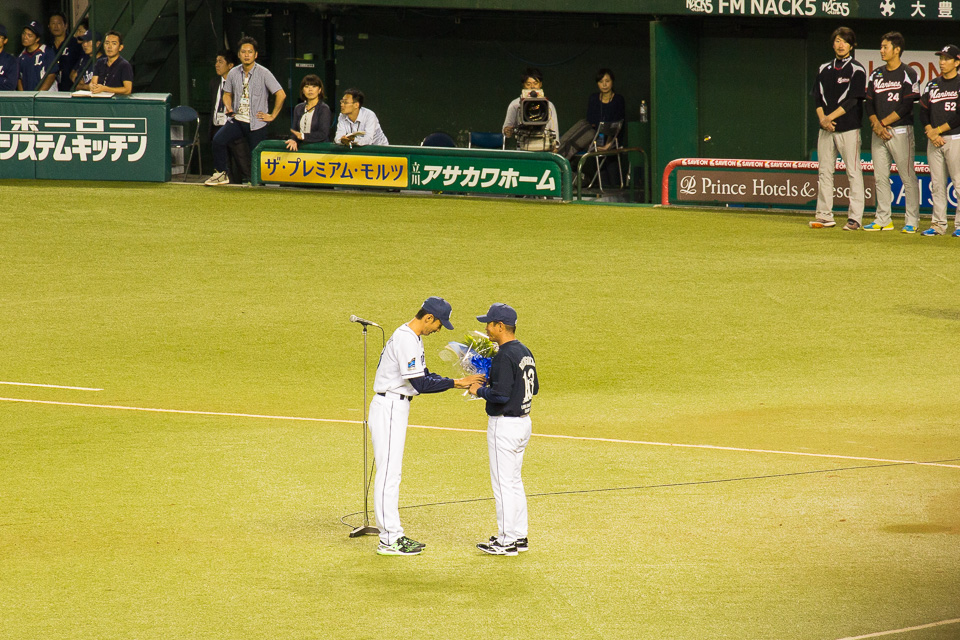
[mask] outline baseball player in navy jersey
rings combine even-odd
[[[489,386],[474,385],[470,387],[470,393],[486,400],[486,412],[488,416],[487,435],[491,480],[496,506],[498,533],[487,541],[478,544],[477,548],[488,554],[514,556],[528,549],[528,525],[526,496],[521,475],[524,452],[531,436],[532,428],[530,414],[533,396],[540,391],[535,361],[530,350],[516,339],[517,312],[511,307],[500,302],[492,305],[485,315],[478,316],[477,320],[486,324],[486,333],[500,348],[492,361],[489,374]]]
[[[927,153],[931,176],[931,191],[933,202],[931,227],[920,234],[927,237],[943,235],[947,229],[947,178],[951,178],[956,189],[960,182],[960,112],[958,108],[960,92],[960,77],[957,72],[960,65],[960,48],[954,45],[947,45],[938,52],[941,75],[928,81],[920,100],[920,119],[928,139]],[[954,237],[960,237],[960,227],[956,227],[956,219]]]
[[[451,305],[440,297],[430,297],[423,304],[416,317],[396,330],[387,343],[381,355],[374,382],[375,394],[370,406],[368,422],[373,446],[376,469],[374,496],[375,517],[381,535],[377,553],[381,555],[418,555],[426,546],[405,536],[399,514],[399,493],[404,446],[411,401],[416,395],[443,391],[453,388],[466,389],[485,380],[484,375],[474,375],[455,380],[432,373],[426,368],[422,337],[438,331],[443,327],[453,330],[450,320]]]
[[[868,83],[864,108],[872,127],[871,146],[876,182],[877,207],[875,221],[862,227],[866,231],[887,231],[895,229],[891,217],[892,192],[889,186],[890,164],[895,162],[904,187],[906,206],[904,233],[916,233],[919,217],[919,187],[914,168],[915,144],[913,122],[913,107],[919,95],[919,76],[915,69],[901,62],[904,40],[900,32],[890,32],[882,36],[880,53],[885,65],[872,72]]]
[[[860,129],[862,117],[862,103],[865,96],[867,76],[865,68],[852,57],[857,40],[854,31],[845,27],[839,27],[830,35],[836,58],[820,66],[816,79],[813,94],[820,127],[818,142],[819,175],[816,217],[809,225],[814,228],[834,227],[833,197],[835,162],[838,152],[845,164],[850,187],[848,218],[844,231],[861,229],[864,205],[864,189],[860,157]]]

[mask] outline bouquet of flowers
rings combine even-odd
[[[485,335],[476,330],[465,335],[464,342],[450,341],[439,353],[439,357],[444,361],[450,363],[457,377],[478,374],[488,375],[493,357],[498,352],[498,345],[494,343]],[[472,399],[476,399],[465,390],[464,395]]]

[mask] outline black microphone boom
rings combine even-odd
[[[382,327],[374,322],[366,320],[355,315],[351,315],[349,319],[352,323],[353,322],[359,323],[364,326],[374,326],[380,328]]]

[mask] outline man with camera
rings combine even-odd
[[[555,107],[545,96],[542,89],[542,73],[537,68],[526,68],[523,77],[523,90],[520,97],[513,100],[508,107],[502,130],[506,138],[517,136],[517,148],[522,150],[539,151],[556,151],[559,139],[559,126]]]

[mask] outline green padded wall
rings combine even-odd
[[[696,156],[698,152],[699,115],[698,76],[699,66],[698,25],[695,21],[666,19],[650,22],[651,101],[653,124],[651,145],[652,149],[653,183],[657,183],[667,163],[675,158]]]

